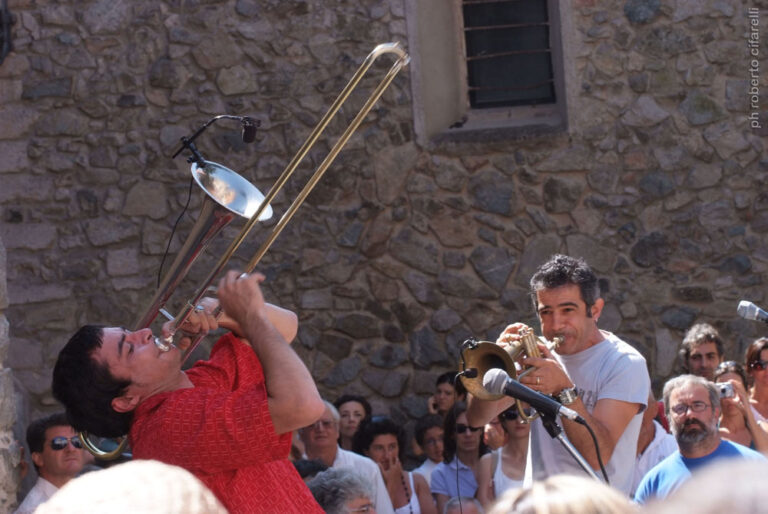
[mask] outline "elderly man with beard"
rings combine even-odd
[[[634,498],[637,503],[645,503],[652,499],[665,498],[691,477],[691,473],[717,460],[739,458],[765,460],[761,454],[743,446],[721,439],[718,428],[718,422],[721,410],[718,390],[714,384],[701,377],[690,375],[683,375],[669,380],[665,385],[663,393],[664,402],[672,431],[677,441],[679,449],[650,470],[640,482]]]

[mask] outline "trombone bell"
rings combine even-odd
[[[233,213],[245,218],[250,219],[264,200],[264,195],[248,181],[238,174],[227,167],[211,161],[206,161],[202,169],[195,161],[191,167],[191,172],[194,179],[203,191],[218,204]],[[258,221],[264,221],[270,219],[273,214],[272,208],[268,205],[259,216]]]

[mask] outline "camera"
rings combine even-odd
[[[732,398],[735,396],[735,392],[732,383],[717,383],[720,398]]]

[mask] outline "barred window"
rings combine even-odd
[[[549,33],[549,18],[546,0],[464,0],[462,6],[464,23],[469,99],[472,108],[483,108],[551,103],[556,102]]]

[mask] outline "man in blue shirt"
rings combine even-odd
[[[719,459],[735,458],[764,459],[761,454],[743,446],[721,439],[718,429],[718,423],[721,412],[719,394],[715,385],[701,377],[690,375],[683,375],[669,380],[665,385],[663,393],[665,408],[672,432],[677,441],[679,449],[650,470],[641,481],[635,495],[635,501],[642,504],[654,498],[659,499],[664,498],[674,491],[684,482],[690,478],[691,473]]]

